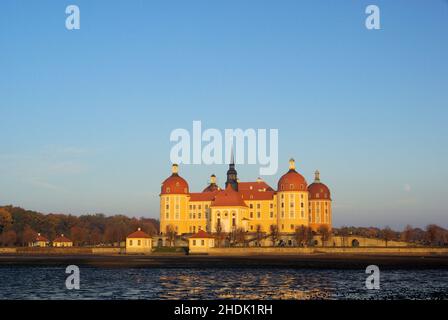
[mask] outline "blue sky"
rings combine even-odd
[[[334,225],[392,226],[400,229],[407,223],[420,227],[433,222],[448,227],[446,200],[448,196],[447,114],[448,98],[448,1],[254,1],[21,1],[6,0],[0,3],[0,204],[12,204],[45,212],[126,214],[132,216],[158,217],[160,182],[170,174],[170,132],[177,128],[191,129],[193,120],[201,120],[204,128],[275,128],[279,130],[279,173],[265,178],[273,187],[286,168],[289,156],[296,159],[299,170],[311,184],[315,168],[321,170],[321,178],[331,189],[334,202]],[[185,165],[179,168],[192,189],[199,191],[206,183],[211,172],[217,174],[219,182],[224,183],[226,167]],[[81,13],[81,30],[69,31],[65,28],[65,7],[71,4],[79,5]],[[366,30],[364,9],[370,4],[377,4],[381,11],[381,30]],[[254,180],[258,175],[258,166],[246,165],[237,167],[241,180]]]

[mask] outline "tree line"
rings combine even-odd
[[[132,218],[122,215],[107,216],[101,213],[84,215],[79,216],[62,214],[45,214],[34,211],[27,210],[19,207],[7,206],[0,206],[0,245],[5,246],[25,246],[34,241],[39,233],[51,241],[61,234],[63,234],[74,242],[74,245],[81,246],[116,245],[125,240],[126,236],[139,228],[151,235],[157,234],[159,229],[159,220],[148,218]]]
[[[401,241],[413,243],[417,245],[436,246],[448,246],[448,230],[435,224],[429,224],[424,229],[411,227],[413,226],[408,225],[401,231],[396,231],[387,226],[381,229],[376,227],[352,227],[345,226],[333,229],[333,234],[343,237],[347,237],[352,235],[370,238],[375,238],[384,240],[387,244],[388,241]]]

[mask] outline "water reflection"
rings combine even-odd
[[[139,269],[105,269],[90,267],[81,268],[81,291],[69,291],[65,289],[65,269],[57,267],[0,267],[0,282],[2,286],[0,293],[0,299],[298,299],[302,300],[313,299],[448,299],[448,270],[427,270],[413,271],[405,270],[383,271],[381,275],[381,290],[367,290],[364,284],[366,275],[363,270],[263,269]]]

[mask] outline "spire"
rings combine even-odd
[[[313,182],[319,183],[320,181],[320,173],[317,169],[315,172],[315,181]]]
[[[173,175],[177,175],[178,173],[178,164],[173,164],[172,166],[172,170],[171,170]]]
[[[296,166],[295,168],[295,161],[292,157],[289,161],[289,170],[295,170]]]
[[[231,164],[235,165],[235,161],[234,150],[233,142],[232,144],[231,151],[231,157],[230,164]]]
[[[237,172],[235,168],[235,159],[233,145],[232,143],[231,155],[231,159],[227,173],[226,189],[229,184],[235,191],[238,191],[238,183]]]

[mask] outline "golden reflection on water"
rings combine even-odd
[[[176,299],[187,296],[191,299],[211,299],[215,298],[222,299],[237,299],[246,300],[269,299],[306,300],[315,299],[330,299],[332,295],[332,289],[331,280],[313,277],[312,273],[302,274],[299,272],[296,274],[276,272],[278,273],[265,273],[258,271],[254,274],[250,271],[236,271],[230,272],[217,269],[212,271],[189,273],[187,271],[182,273],[164,274],[159,277],[161,290],[166,298],[172,299]]]

